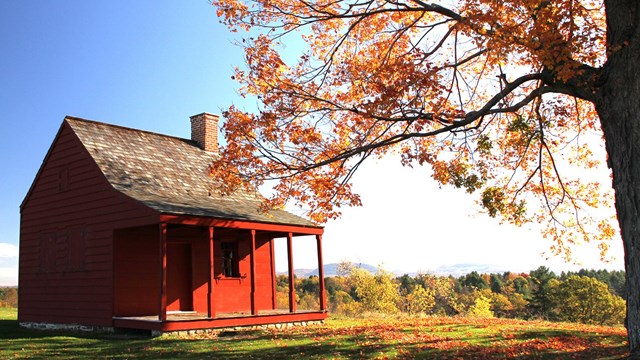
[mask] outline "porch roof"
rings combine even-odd
[[[258,210],[263,198],[257,191],[241,190],[229,195],[223,196],[219,193],[216,180],[210,176],[208,170],[216,155],[204,151],[194,141],[185,139],[67,116],[64,120],[76,134],[113,188],[122,193],[163,214],[170,214],[299,226],[319,228],[322,227],[304,218],[282,210],[276,210],[266,213]]]

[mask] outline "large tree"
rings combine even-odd
[[[223,179],[229,192],[243,183],[258,187],[267,179],[277,179],[273,194],[264,207],[279,207],[290,201],[307,208],[312,219],[322,222],[340,215],[340,206],[360,205],[360,197],[351,191],[350,178],[366,158],[395,154],[404,165],[430,165],[436,181],[460,187],[475,195],[488,214],[516,224],[534,220],[544,225],[544,236],[555,240],[552,250],[569,255],[571,242],[596,240],[605,252],[608,240],[617,236],[615,222],[607,218],[611,186],[589,180],[588,171],[596,169],[606,153],[595,151],[604,138],[608,165],[611,170],[617,217],[624,248],[629,292],[627,310],[630,349],[640,353],[640,225],[640,164],[633,159],[640,154],[640,28],[640,1],[624,0],[453,0],[437,4],[414,0],[213,0],[223,21],[234,31],[244,31],[246,66],[235,71],[243,95],[258,98],[258,110],[252,112],[232,106],[226,113],[224,129],[228,144],[211,170]]]

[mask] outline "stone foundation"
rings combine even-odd
[[[85,332],[108,333],[114,333],[115,331],[114,327],[94,326],[89,325],[69,324],[46,323],[32,322],[20,322],[19,325],[24,328],[30,329],[41,330],[47,330],[79,332]]]
[[[324,320],[316,321],[300,321],[285,323],[281,323],[257,325],[231,327],[198,329],[162,332],[162,331],[153,330],[147,333],[153,337],[164,336],[180,336],[206,334],[211,335],[217,335],[224,332],[245,331],[273,329],[280,329],[294,327],[305,327],[309,325],[319,325],[324,324]],[[91,332],[105,334],[112,334],[129,331],[134,332],[140,332],[140,330],[132,329],[122,329],[111,327],[71,324],[40,323],[36,322],[20,322],[19,325],[24,328],[37,330],[54,331],[85,332],[83,333]]]

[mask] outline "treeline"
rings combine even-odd
[[[0,287],[0,307],[17,307],[18,301],[18,289],[15,287]]]
[[[347,263],[342,263],[339,276],[324,278],[329,312],[350,316],[369,313],[393,314],[401,313],[449,316],[461,315],[475,317],[497,317],[577,322],[602,325],[623,324],[625,316],[625,298],[626,294],[624,271],[590,270],[581,270],[577,272],[563,272],[558,275],[543,266],[528,273],[481,274],[473,272],[460,277],[419,274],[415,276],[404,275],[399,277],[380,269],[375,274]],[[313,276],[306,278],[295,278],[297,305],[299,309],[318,309],[318,276]],[[277,277],[278,305],[285,308],[288,303],[288,280],[285,274]]]

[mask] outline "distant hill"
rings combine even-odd
[[[428,271],[392,271],[396,276],[400,276],[404,274],[415,276],[419,273],[435,274],[435,275],[460,277],[469,273],[475,271],[481,274],[486,273],[502,273],[510,270],[500,266],[491,264],[461,263],[462,264],[443,265]],[[318,276],[318,268],[314,269],[294,269],[295,275],[298,277]],[[332,263],[330,264],[325,264],[324,267],[325,277],[337,276],[339,263]],[[368,264],[362,263],[360,264],[354,264],[358,267],[369,271],[376,274],[378,267]],[[287,274],[286,270],[285,272],[278,272],[278,274]]]
[[[434,272],[435,274],[448,276],[451,275],[457,277],[465,275],[475,271],[481,274],[486,273],[503,273],[511,270],[495,265],[487,264],[463,263],[461,264],[447,265],[443,265],[436,268]]]
[[[324,264],[324,271],[325,277],[332,276],[338,276],[338,263],[332,263],[330,264]],[[367,270],[372,273],[374,273],[377,271],[377,267],[372,265],[366,264],[355,264],[354,262],[355,267],[361,268]],[[306,275],[308,276],[318,276],[318,269],[316,268],[311,272]]]
[[[461,263],[459,264],[443,265],[428,270],[412,271],[401,271],[397,270],[393,272],[398,276],[406,274],[412,277],[414,277],[420,274],[431,274],[441,276],[451,276],[458,277],[463,276],[475,271],[481,274],[485,274],[496,273],[500,274],[509,271],[513,271],[513,269],[509,269],[502,266],[491,264],[467,263]]]
[[[314,269],[294,269],[295,277],[301,277],[318,276],[318,268]],[[324,264],[324,273],[325,277],[337,276],[338,268],[339,263]],[[377,271],[377,267],[369,264],[353,264],[357,267],[370,271],[371,273],[375,273]],[[287,274],[286,270],[285,272],[278,272],[278,274]]]

